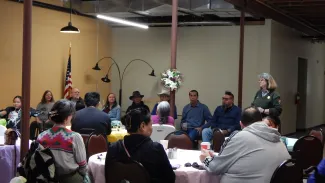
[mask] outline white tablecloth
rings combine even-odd
[[[15,177],[16,167],[20,161],[20,140],[19,138],[16,142],[16,166],[14,166],[15,158],[14,159],[15,154],[14,145],[3,145],[4,143],[4,136],[0,136],[0,183],[9,183],[12,178]]]
[[[289,152],[292,152],[293,151],[293,147],[298,139],[294,138],[286,138],[286,145]]]
[[[171,165],[178,164],[182,167],[174,171],[176,176],[176,183],[209,183],[207,182],[219,183],[219,176],[218,176],[211,174],[204,170],[199,170],[192,167],[184,167],[185,163],[192,163],[196,162],[199,164],[201,164],[199,159],[200,151],[184,150],[180,150],[179,149],[178,154],[176,159],[171,159],[170,161]],[[89,158],[88,167],[89,165],[89,170],[94,179],[96,183],[105,183],[105,169],[104,171],[106,153],[100,153],[101,155],[101,159],[97,159],[99,154],[94,155]]]

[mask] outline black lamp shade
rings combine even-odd
[[[77,28],[71,25],[73,24],[70,22],[69,21],[68,26],[63,27],[60,31],[62,33],[80,33],[80,30]]]
[[[110,78],[109,80],[108,75],[104,76],[106,77],[101,78],[102,81],[106,83],[109,83],[110,82]]]
[[[97,62],[95,66],[96,67],[91,68],[94,70],[101,70]]]
[[[154,72],[154,70],[152,70],[152,72],[148,75],[150,76],[156,77],[154,76],[156,76]]]

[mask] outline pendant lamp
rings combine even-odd
[[[71,18],[72,14],[72,4],[71,0],[70,1],[70,20],[68,24],[69,25],[64,27],[59,31],[62,33],[80,33],[80,31],[76,26],[75,28],[72,24]]]

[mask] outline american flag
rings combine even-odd
[[[64,94],[64,98],[68,99],[70,97],[70,93],[72,88],[72,82],[71,67],[71,48],[70,46],[69,53],[69,57],[67,67],[66,76],[65,83]]]

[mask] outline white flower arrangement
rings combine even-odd
[[[172,91],[179,89],[179,88],[182,84],[183,80],[183,76],[180,71],[179,71],[175,69],[169,69],[167,70],[161,74],[161,81],[164,87]]]

